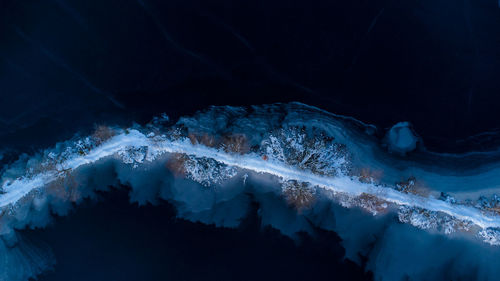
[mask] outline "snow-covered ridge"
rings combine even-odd
[[[453,232],[449,227],[460,226],[468,231],[473,226],[478,227],[478,232],[489,244],[498,244],[500,217],[470,205],[458,204],[452,201],[400,191],[395,187],[377,183],[373,181],[364,181],[359,177],[348,175],[341,166],[348,161],[342,153],[331,155],[325,159],[313,154],[307,154],[307,149],[311,150],[318,146],[318,142],[313,141],[311,147],[307,148],[304,135],[296,132],[268,136],[268,142],[264,141],[261,148],[243,152],[232,151],[218,147],[211,147],[201,143],[189,135],[185,136],[175,130],[171,130],[164,134],[128,129],[118,130],[116,135],[83,153],[75,153],[68,155],[51,170],[25,176],[6,182],[2,185],[3,194],[0,194],[0,208],[3,212],[10,209],[35,191],[79,168],[109,157],[119,158],[124,162],[136,166],[146,162],[153,162],[161,155],[168,154],[189,156],[194,164],[204,162],[201,166],[186,166],[187,172],[192,174],[191,178],[207,185],[211,183],[210,179],[217,177],[221,180],[232,177],[236,173],[235,168],[239,170],[272,175],[284,182],[298,182],[314,188],[319,188],[330,191],[334,194],[334,198],[340,198],[340,203],[346,206],[360,206],[372,210],[385,209],[392,205],[400,208],[400,220],[426,229],[441,224],[446,233]],[[286,160],[294,152],[305,150],[301,155],[305,161],[289,162],[298,157]],[[203,179],[198,178],[200,167],[210,171],[208,176]],[[325,152],[338,151],[339,147],[331,146],[330,150],[323,147]],[[315,160],[312,164],[304,165],[312,156]],[[277,142],[276,135],[284,142],[277,146]],[[222,169],[214,168],[214,164],[223,165]],[[330,163],[331,167],[324,168],[325,163]],[[311,169],[315,167],[323,167],[321,170]],[[285,152],[281,149],[290,149]]]
[[[0,180],[0,269],[0,280],[26,280],[48,268],[54,261],[48,249],[25,243],[21,229],[44,227],[52,221],[53,215],[63,216],[84,199],[99,199],[99,192],[126,186],[132,204],[156,204],[160,200],[168,201],[176,209],[178,218],[219,226],[236,227],[257,206],[261,225],[275,228],[285,235],[299,239],[298,231],[316,235],[318,229],[333,231],[339,235],[346,250],[346,257],[356,262],[363,262],[359,257],[368,257],[367,269],[373,271],[379,280],[406,280],[409,275],[417,279],[460,279],[473,268],[478,268],[477,280],[497,280],[499,248],[488,245],[500,245],[500,157],[499,151],[444,154],[426,151],[425,140],[418,137],[418,128],[412,128],[410,124],[399,124],[386,132],[352,118],[336,115],[299,103],[244,107],[215,106],[173,123],[163,114],[148,124],[127,129],[100,126],[88,137],[76,137],[33,155],[22,155],[19,160],[4,167]]]

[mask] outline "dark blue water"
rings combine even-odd
[[[246,105],[278,102],[299,101],[341,114],[350,115],[384,129],[399,121],[411,121],[429,149],[441,151],[460,151],[491,148],[500,142],[497,134],[475,138],[467,138],[486,131],[497,132],[500,113],[500,11],[496,0],[409,0],[299,1],[277,0],[238,1],[78,0],[18,1],[0,1],[0,142],[5,162],[13,161],[20,152],[33,152],[73,136],[77,132],[88,133],[96,123],[129,125],[133,122],[144,123],[163,111],[174,118],[213,105]],[[330,269],[339,278],[350,276],[362,278],[362,269],[341,260],[343,251],[335,234],[325,233],[314,239],[305,238],[304,246],[295,246],[290,240],[271,231],[261,232],[254,229],[222,229],[175,220],[173,211],[167,204],[139,208],[128,204],[124,194],[117,191],[96,204],[88,203],[66,218],[59,218],[54,225],[33,235],[43,237],[54,249],[58,262],[54,272],[45,276],[42,280],[222,280],[284,279],[299,280],[331,278]]]
[[[495,0],[355,1],[253,1],[247,4],[236,1],[167,1],[145,0],[108,1],[59,0],[43,1],[29,0],[20,2],[7,0],[0,3],[0,92],[0,140],[14,146],[30,146],[36,136],[38,144],[52,145],[52,136],[67,136],[95,122],[116,122],[146,121],[159,112],[166,112],[173,116],[189,113],[212,104],[244,105],[296,100],[386,127],[402,120],[411,121],[426,140],[427,147],[447,149],[441,142],[450,139],[458,139],[497,128],[500,60],[500,10]]]
[[[55,226],[39,231],[33,231],[26,233],[51,244],[58,261],[54,271],[46,274],[39,280],[250,280],[332,280],[333,271],[337,280],[365,280],[371,276],[362,272],[360,267],[349,261],[343,261],[343,250],[338,244],[339,238],[335,233],[318,230],[314,238],[304,234],[297,243],[283,236],[277,231],[269,228],[261,229],[260,222],[256,213],[257,208],[249,210],[249,216],[238,229],[224,229],[202,224],[189,222],[175,218],[175,211],[164,202],[158,206],[139,207],[128,202],[128,195],[126,190],[103,194],[99,203],[88,202],[68,217],[56,219]]]

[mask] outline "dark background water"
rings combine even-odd
[[[430,149],[442,151],[459,151],[490,148],[498,143],[497,133],[462,140],[487,131],[497,131],[500,114],[500,10],[497,0],[390,0],[314,1],[267,0],[245,1],[74,0],[18,1],[0,0],[0,143],[7,162],[15,158],[19,152],[32,152],[70,137],[77,132],[86,133],[99,123],[128,125],[132,122],[146,122],[162,111],[175,118],[212,105],[245,105],[278,102],[299,101],[341,114],[349,115],[385,129],[398,121],[411,121]],[[311,247],[293,246],[292,242],[274,233],[255,233],[249,230],[225,230],[174,220],[172,210],[167,206],[139,208],[124,203],[123,194],[104,198],[105,203],[86,206],[67,218],[60,218],[54,226],[39,232],[53,247],[59,261],[55,273],[45,276],[44,280],[94,279],[105,280],[171,279],[178,280],[215,279],[224,275],[227,280],[260,278],[285,274],[294,279],[305,279],[300,266],[328,279],[327,268],[344,269],[346,276],[362,270],[339,260],[342,252],[336,237],[322,241],[309,241]],[[330,244],[334,245],[323,251],[319,243]],[[269,266],[270,259],[278,263],[277,267]],[[166,224],[157,225],[163,217]]]
[[[354,263],[343,259],[344,252],[339,243],[340,239],[335,233],[317,230],[314,237],[303,234],[296,242],[282,235],[276,230],[268,228],[261,229],[256,206],[249,210],[249,215],[237,229],[227,229],[175,219],[175,211],[170,205],[163,203],[157,206],[137,206],[129,203],[127,190],[122,189],[107,193],[103,193],[99,202],[86,202],[73,214],[67,217],[57,219],[54,226],[43,230],[31,231],[24,234],[49,243],[54,251],[58,261],[55,270],[42,276],[39,280],[296,280],[368,280],[371,276]]]
[[[242,105],[292,101],[299,101],[385,127],[400,121],[411,121],[430,147],[440,149],[455,149],[443,141],[459,139],[498,128],[500,81],[500,9],[496,0],[418,0],[290,1],[286,0],[260,1],[205,1],[109,0],[103,1],[75,0],[19,1],[5,0],[0,3],[0,141],[15,146],[52,145],[54,136],[65,139],[81,127],[87,128],[95,122],[144,122],[161,111],[173,116],[187,114],[210,105]]]

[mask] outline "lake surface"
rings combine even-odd
[[[15,1],[8,0],[0,3],[0,139],[4,163],[12,162],[20,153],[31,153],[71,137],[76,133],[87,134],[97,124],[130,125],[134,122],[144,123],[164,111],[174,119],[214,105],[247,105],[280,102],[298,101],[336,113],[351,116],[385,129],[400,121],[411,121],[428,149],[448,152],[490,149],[498,145],[498,122],[500,115],[500,10],[495,0],[353,1],[226,1],[91,0]],[[175,211],[165,202],[158,206],[138,207],[127,203],[125,192],[115,191],[96,203],[85,203],[68,217],[58,218],[53,226],[25,234],[38,236],[51,245],[58,261],[54,272],[44,275],[41,280],[253,280],[259,279],[326,280],[332,270],[341,279],[365,279],[362,268],[342,259],[343,250],[335,233],[322,233],[317,239],[306,238],[299,246],[272,230],[258,231],[254,216],[240,229],[222,229],[175,219]]]

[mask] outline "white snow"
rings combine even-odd
[[[199,158],[203,157],[214,160],[225,165],[255,172],[273,175],[283,180],[295,180],[336,192],[344,193],[353,196],[358,196],[364,193],[373,195],[382,200],[401,206],[415,207],[434,212],[441,212],[463,221],[469,221],[483,229],[500,227],[500,217],[496,216],[483,214],[480,210],[470,206],[459,205],[433,198],[429,198],[412,194],[403,193],[389,187],[381,186],[371,183],[364,183],[355,178],[341,175],[332,177],[318,175],[305,170],[301,170],[274,159],[264,160],[261,155],[250,153],[242,155],[223,151],[201,145],[194,145],[186,138],[171,140],[165,138],[152,140],[137,130],[130,129],[127,134],[123,133],[116,136],[92,150],[85,156],[75,155],[61,164],[62,169],[75,169],[83,165],[90,164],[106,157],[117,156],[121,155],[122,160],[137,163],[144,161],[153,161],[158,155],[166,153],[181,153]],[[19,178],[10,183],[6,183],[2,186],[5,193],[0,195],[0,208],[14,204],[33,190],[41,187],[63,175],[56,171],[36,175],[31,178]],[[143,156],[135,154],[141,148],[147,149]],[[127,151],[134,151],[133,155],[123,158]]]

